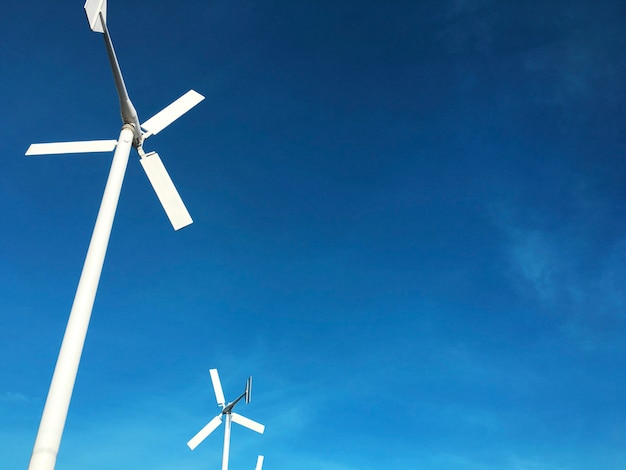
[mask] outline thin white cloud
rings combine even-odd
[[[27,397],[23,394],[18,392],[12,392],[8,391],[0,394],[0,403],[11,404],[24,403],[29,401]]]
[[[626,271],[624,268],[624,260],[626,260],[626,239],[622,239],[613,246],[604,260],[600,280],[600,291],[604,298],[618,311],[623,311],[626,304]]]
[[[510,459],[510,468],[513,470],[564,470],[569,467],[561,465],[549,463],[545,462],[545,460],[540,460],[536,458],[515,456]]]
[[[545,300],[553,298],[555,293],[555,282],[557,266],[556,252],[543,232],[536,230],[509,229],[511,242],[508,249],[513,267],[517,270],[521,277],[530,283],[540,297]]]
[[[593,241],[588,234],[566,225],[542,229],[524,226],[513,219],[499,225],[506,236],[506,243],[503,248],[503,253],[509,263],[509,277],[512,283],[520,293],[535,297],[545,308],[582,316],[599,315],[623,316],[623,308],[626,303],[626,273],[623,262],[626,251],[626,239],[616,241],[597,250],[593,264],[588,263]],[[581,220],[586,214],[580,214]]]
[[[508,267],[506,274],[511,286],[524,301],[534,303],[538,311],[560,319],[559,327],[561,335],[585,350],[616,348],[618,339],[612,336],[599,320],[611,322],[623,318],[626,301],[626,269],[623,261],[626,255],[626,239],[613,239],[611,230],[607,228],[614,223],[610,204],[587,190],[581,175],[576,186],[572,180],[573,188],[567,191],[569,212],[567,216],[549,214],[548,208],[522,206],[520,201],[493,206],[490,212],[493,221],[505,236],[500,251]]]

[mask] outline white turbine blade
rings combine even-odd
[[[106,22],[106,14],[107,4],[106,0],[86,0],[84,7],[89,23],[90,27],[93,31],[103,33],[104,29],[100,19],[99,14],[101,12],[104,19]]]
[[[150,133],[155,135],[191,109],[203,100],[205,97],[193,90],[191,90],[182,96],[142,124],[141,127]]]
[[[52,143],[46,143],[32,144],[26,152],[26,156],[39,155],[66,154],[77,153],[108,152],[113,150],[117,144],[117,140],[97,140],[93,141],[62,142]]]
[[[193,222],[182,200],[160,158],[156,152],[153,152],[140,159],[143,168],[174,229],[178,230],[192,223]]]
[[[218,405],[222,406],[225,404],[225,400],[222,388],[217,369],[210,369],[210,374],[215,394]]]
[[[263,463],[264,459],[264,456],[260,455],[259,454],[256,465],[255,470],[262,470]]]
[[[261,424],[234,412],[231,413],[232,421],[250,429],[258,433],[263,434],[265,426]]]
[[[215,417],[196,434],[193,438],[188,441],[187,445],[192,451],[222,423],[221,414]]]

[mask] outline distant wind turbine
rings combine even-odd
[[[156,152],[145,153],[142,146],[147,138],[158,133],[204,99],[203,95],[191,90],[142,124],[128,95],[106,23],[107,0],[87,0],[84,7],[91,29],[103,34],[119,100],[123,125],[118,140],[109,140],[32,144],[25,155],[80,153],[115,151],[101,204],[70,314],[40,423],[28,470],[50,470],[54,469],[86,335],[124,176],[128,162],[131,146],[136,148],[143,168],[174,229],[178,230],[192,223],[191,217]]]
[[[222,464],[222,470],[228,470],[231,425],[231,421],[241,425],[259,433],[263,434],[265,426],[232,411],[235,405],[243,398],[245,398],[245,402],[249,404],[251,397],[252,377],[247,378],[245,391],[240,396],[233,401],[227,404],[225,400],[217,369],[210,369],[210,374],[216,399],[218,406],[222,407],[222,411],[216,416],[195,435],[187,444],[192,451],[222,423],[222,417],[225,417],[224,428],[224,442]],[[259,455],[255,470],[261,470],[262,468],[264,457]]]

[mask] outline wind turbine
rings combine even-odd
[[[136,148],[143,168],[175,231],[190,224],[192,220],[169,176],[156,152],[145,153],[142,146],[147,138],[158,133],[204,99],[203,95],[191,90],[142,124],[128,95],[106,23],[106,0],[87,0],[84,7],[91,29],[103,34],[119,100],[123,125],[118,140],[109,140],[32,144],[25,155],[102,152],[115,151],[105,189],[67,325],[40,423],[28,470],[53,470],[55,465],[85,339],[111,231],[123,180],[129,157],[131,146]]]
[[[222,423],[222,416],[225,420],[224,425],[224,443],[222,463],[222,470],[228,470],[231,425],[231,421],[241,425],[259,433],[263,434],[265,426],[232,411],[235,405],[244,397],[246,404],[250,402],[251,397],[252,377],[247,378],[245,390],[240,396],[230,403],[226,403],[223,392],[217,369],[210,369],[210,374],[218,406],[222,407],[222,411],[216,416],[206,425],[192,438],[188,441],[187,445],[192,451]],[[263,456],[259,456],[257,461],[256,470],[261,470],[263,462]]]

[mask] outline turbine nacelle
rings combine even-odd
[[[104,35],[105,43],[119,99],[123,127],[132,131],[133,135],[132,143],[140,155],[143,168],[174,229],[178,230],[192,223],[192,219],[161,160],[156,152],[145,153],[143,149],[144,142],[149,136],[157,134],[203,100],[204,96],[192,90],[188,92],[142,124],[140,124],[137,113],[128,95],[121,71],[106,24],[106,0],[87,0],[84,7],[91,29]],[[33,144],[27,150],[26,155],[104,152],[113,150],[118,142],[110,140]]]
[[[237,399],[230,403],[225,405],[223,404],[219,405],[223,407],[222,414],[226,414],[230,413],[235,405],[244,397],[246,404],[250,403],[251,396],[252,380],[252,375],[246,380],[246,384],[245,391]],[[218,380],[219,382],[219,378],[217,375],[217,370],[213,369]],[[221,383],[219,386],[221,387]]]
[[[145,153],[140,145],[137,149],[141,158],[140,162],[150,182],[174,229],[178,230],[192,223],[192,219],[159,156],[156,152]],[[193,90],[191,90],[149,119],[141,127],[146,130],[142,135],[142,141],[158,133],[168,126],[203,100],[205,97]],[[26,152],[26,156],[54,154],[87,153],[112,151],[117,145],[117,140],[97,140],[93,141],[64,142],[32,144]]]

